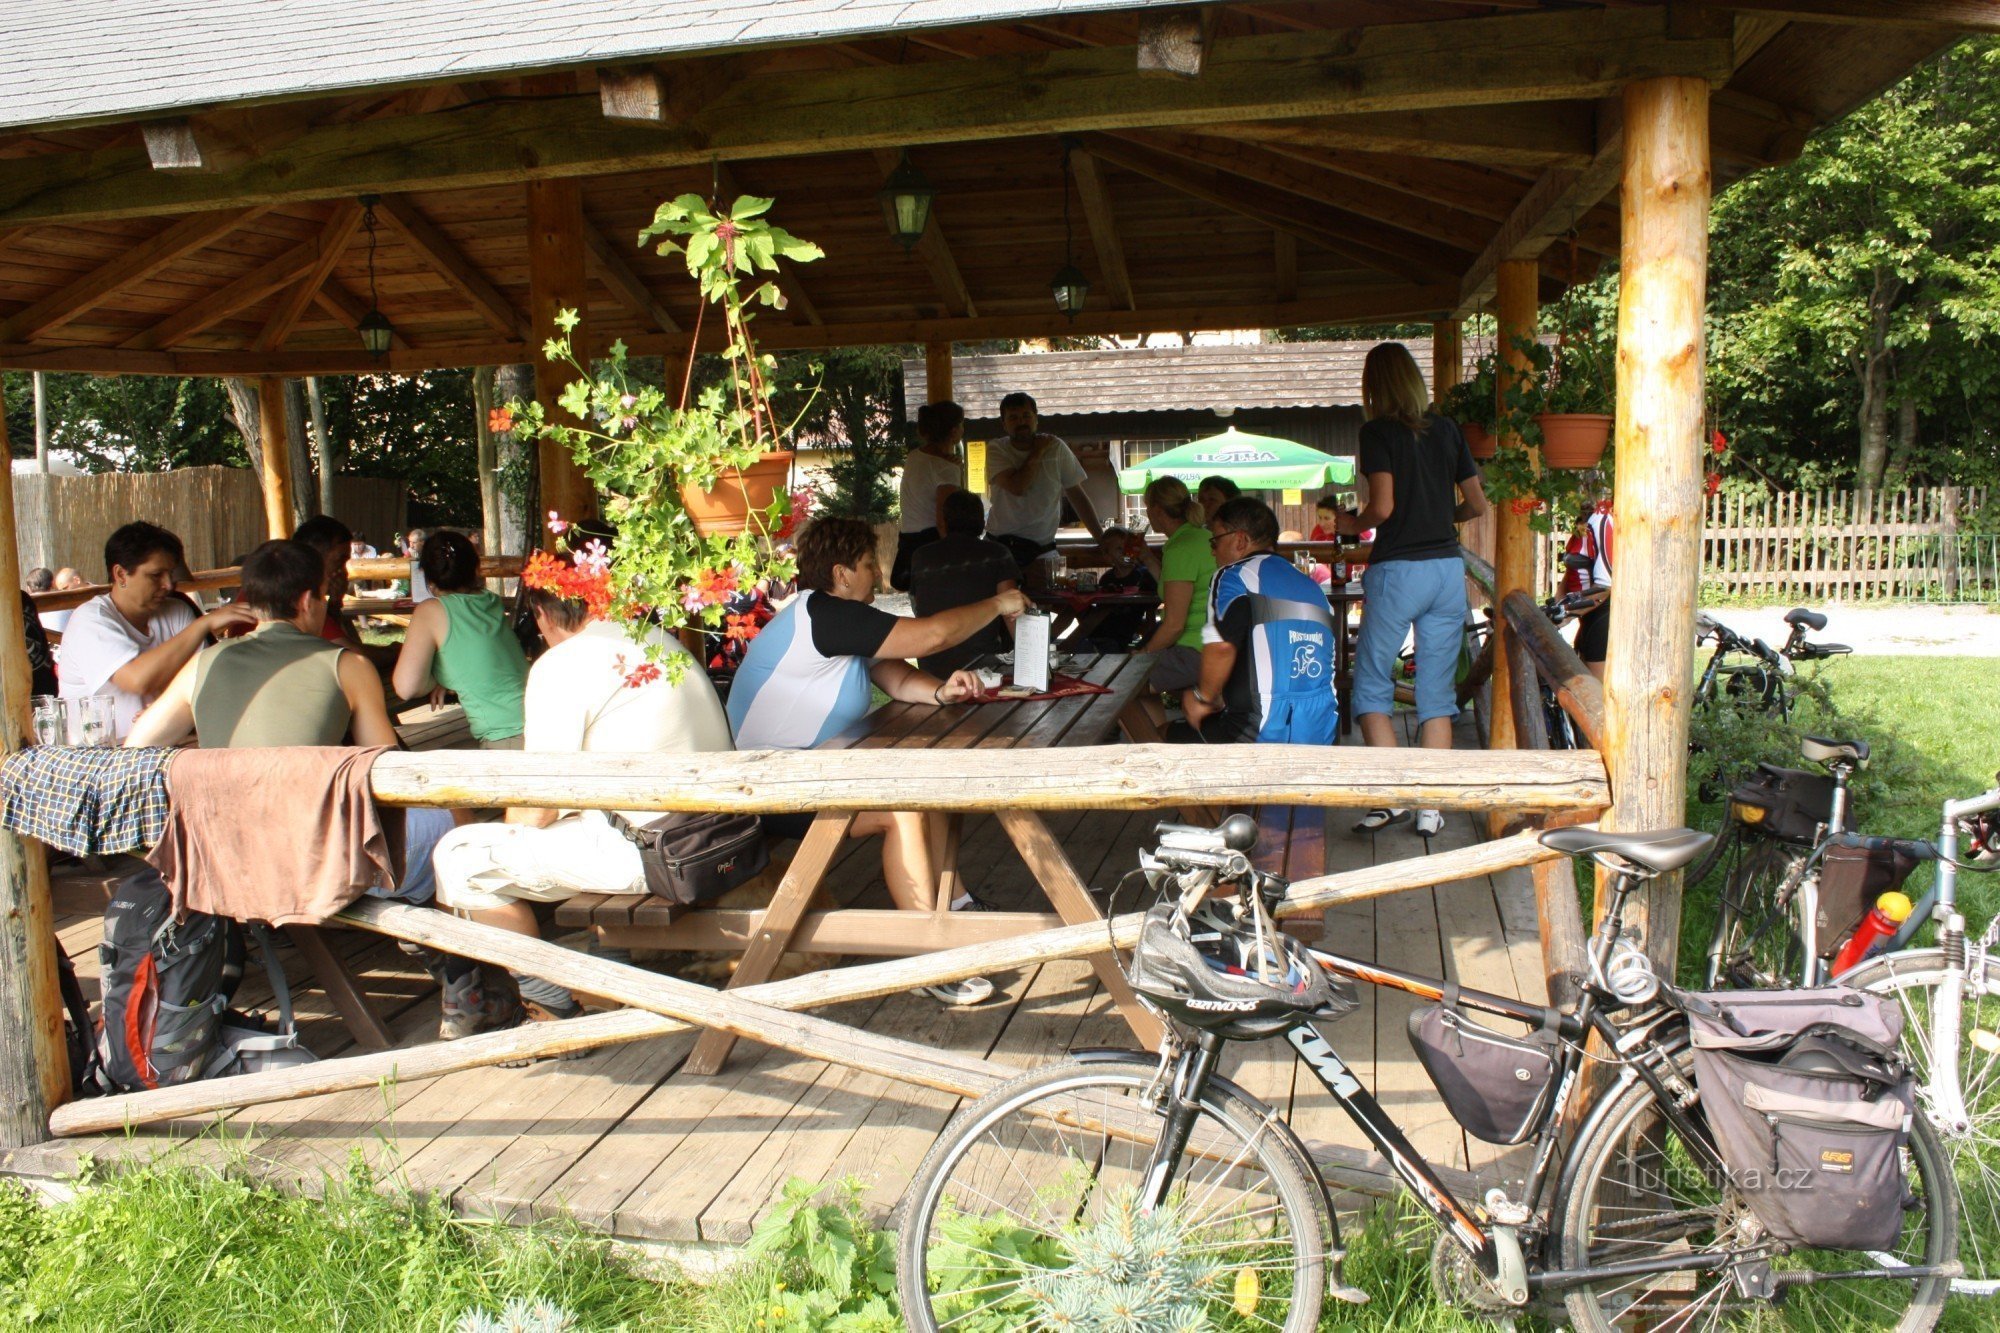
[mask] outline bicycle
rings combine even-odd
[[[1754,704],[1762,711],[1788,717],[1794,700],[1795,663],[1852,654],[1851,645],[1808,641],[1806,633],[1823,631],[1828,623],[1826,615],[1795,607],[1783,617],[1791,629],[1785,642],[1775,650],[1762,639],[1742,637],[1704,612],[1697,616],[1697,646],[1712,640],[1715,644],[1692,697],[1696,708],[1713,706],[1719,699]]]
[[[1591,943],[1579,1001],[1558,1011],[1304,946],[1277,933],[1269,918],[1287,885],[1250,865],[1256,824],[1238,815],[1214,830],[1164,824],[1139,873],[1158,893],[1130,968],[1134,988],[1176,1022],[1160,1055],[1096,1050],[1010,1080],[958,1112],[927,1153],[898,1212],[898,1279],[906,1318],[914,1331],[1052,1329],[1091,1299],[1115,1293],[1133,1327],[1314,1330],[1327,1296],[1358,1304],[1368,1296],[1344,1283],[1339,1230],[1314,1160],[1280,1113],[1215,1072],[1226,1043],[1284,1037],[1440,1228],[1431,1267],[1445,1297],[1493,1318],[1560,1301],[1577,1328],[1686,1329],[1739,1314],[1761,1319],[1782,1295],[1805,1328],[1929,1329],[1957,1269],[1951,1191],[1932,1187],[1944,1169],[1935,1137],[1919,1120],[1902,1151],[1912,1197],[1891,1252],[1791,1251],[1762,1234],[1711,1136],[1693,1073],[1688,1021],[1621,927],[1629,898],[1643,881],[1685,867],[1709,839],[1687,830],[1627,835],[1572,828],[1544,833],[1543,844],[1610,870],[1609,909]],[[1515,1196],[1497,1186],[1472,1205],[1455,1196],[1314,1025],[1355,1008],[1355,982],[1395,990],[1554,1033],[1559,1053],[1518,1140],[1532,1144],[1531,1165]],[[1282,983],[1220,972],[1196,941],[1258,964],[1277,959]],[[1565,1123],[1589,1060],[1612,1076],[1574,1132]]]

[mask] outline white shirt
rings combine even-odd
[[[660,676],[637,686],[627,684],[627,677],[650,659],[618,624],[594,620],[572,637],[550,648],[530,669],[524,693],[524,747],[527,751],[618,753],[689,753],[733,750],[728,723],[713,686],[702,667],[675,644],[671,646],[681,668],[678,684],[669,677],[667,659],[659,663]],[[621,811],[630,822],[644,824],[658,817],[658,811]]]
[[[1084,482],[1086,473],[1070,447],[1059,438],[1051,437],[1053,443],[1045,450],[1027,487],[1017,496],[996,485],[990,487],[989,536],[1016,536],[1041,544],[1053,543],[1059,525],[1063,492]],[[1008,438],[988,441],[987,471],[988,477],[1014,469],[1027,454]]]
[[[121,742],[144,707],[153,702],[154,696],[142,696],[116,687],[111,678],[138,655],[171,639],[192,623],[196,617],[184,602],[171,598],[163,602],[144,629],[133,626],[114,606],[109,594],[101,594],[75,609],[63,634],[59,661],[60,693],[67,700],[105,694],[114,700],[113,736]]]
[[[937,524],[937,492],[940,487],[959,487],[963,485],[961,465],[957,458],[942,458],[920,449],[907,454],[903,464],[900,485],[901,514],[900,532],[910,533],[935,528]]]

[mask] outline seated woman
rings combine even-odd
[[[500,598],[485,588],[478,575],[479,555],[466,536],[442,529],[425,541],[418,562],[433,597],[417,604],[393,672],[393,687],[402,698],[416,698],[436,687],[457,694],[473,736],[482,749],[521,749],[524,723],[523,700],[528,665]]]
[[[1159,696],[1166,694],[1177,696],[1199,684],[1202,640],[1216,560],[1203,519],[1203,510],[1178,478],[1162,477],[1151,480],[1143,495],[1149,526],[1166,537],[1165,546],[1156,554],[1146,547],[1140,556],[1157,579],[1161,597],[1160,620],[1139,651],[1156,654],[1140,704],[1156,730],[1166,726],[1166,711]]]
[[[1011,589],[921,618],[898,617],[871,606],[880,573],[873,528],[856,519],[824,517],[810,521],[795,543],[800,593],[751,643],[730,691],[727,711],[738,749],[809,749],[865,717],[872,705],[871,684],[900,702],[937,705],[963,699],[979,691],[978,677],[961,670],[942,680],[912,665],[907,659],[932,655],[974,636],[997,617],[1014,617],[1027,608],[1026,598]],[[850,836],[884,835],[883,877],[898,908],[923,911],[934,907],[941,822],[913,812],[867,812],[853,821]],[[978,978],[924,989],[947,1004],[974,1004],[991,995],[992,984]],[[764,817],[766,831],[777,837],[802,837],[813,817],[802,815]]]

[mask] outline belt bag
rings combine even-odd
[[[1458,1009],[1458,985],[1445,987],[1442,1003],[1413,1012],[1408,1027],[1410,1042],[1454,1119],[1471,1135],[1489,1143],[1511,1145],[1527,1139],[1542,1115],[1552,1091],[1562,1046],[1554,1027],[1555,1015],[1551,1010],[1542,1028],[1521,1038],[1499,1033],[1472,1021]]]
[[[666,814],[644,825],[635,825],[613,813],[611,822],[639,849],[647,893],[684,906],[713,900],[755,878],[769,863],[759,819],[754,815],[704,812]]]

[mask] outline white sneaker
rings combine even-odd
[[[947,1006],[956,1007],[974,1006],[987,1000],[994,994],[995,988],[989,980],[980,976],[923,987],[919,989]]]
[[[1441,811],[1434,809],[1423,809],[1417,813],[1414,823],[1415,832],[1420,836],[1427,839],[1437,836],[1442,831],[1444,820]]]
[[[1371,811],[1353,825],[1353,832],[1358,833],[1371,833],[1379,831],[1407,817],[1407,811],[1400,808],[1378,808]]]

